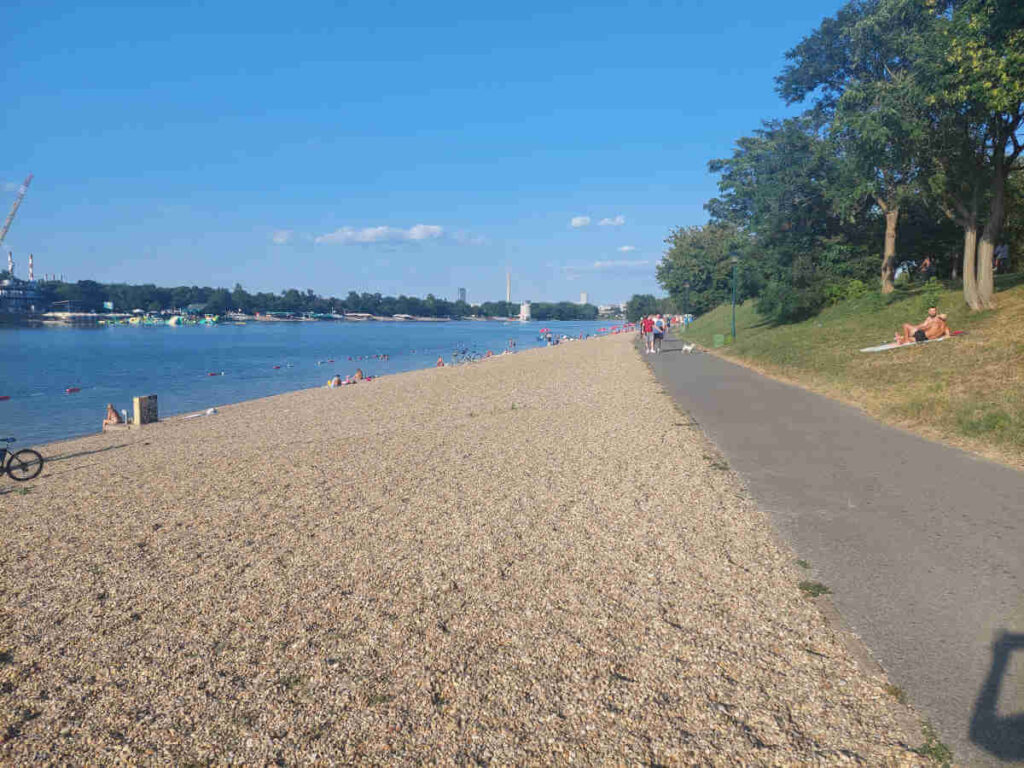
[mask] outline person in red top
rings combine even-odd
[[[652,353],[654,342],[654,319],[650,316],[646,316],[642,319],[641,326],[641,330],[645,345],[645,353]]]

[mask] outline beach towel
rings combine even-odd
[[[949,338],[965,334],[965,331],[953,331],[950,337],[941,337],[934,339],[921,342],[911,342],[900,344],[895,342],[891,342],[884,344],[860,349],[859,352],[876,352],[899,348],[915,347],[924,344],[943,341]]]

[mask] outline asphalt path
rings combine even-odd
[[[830,586],[837,609],[889,675],[954,752],[956,763],[968,765],[1024,765],[1024,473],[882,424],[854,408],[767,377],[709,354],[682,354],[675,339],[659,354],[646,356],[660,382],[716,444],[797,556],[811,562],[810,578]]]

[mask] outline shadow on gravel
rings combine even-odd
[[[977,697],[971,719],[969,735],[972,742],[1003,760],[1024,760],[1024,711],[1002,716],[997,713],[999,694],[1012,652],[1017,651],[1024,654],[1024,633],[1011,633],[1004,630],[997,637],[992,646],[993,657],[990,671]]]
[[[122,443],[103,447],[98,449],[65,454],[61,454],[53,456],[44,456],[45,467],[38,480],[45,480],[51,477],[57,476],[71,472],[75,472],[90,469],[88,464],[76,467],[68,467],[63,470],[49,471],[47,468],[50,464],[84,456],[88,456],[118,449],[130,447],[134,443]],[[0,491],[0,495],[11,492],[11,488],[5,491]],[[142,446],[148,443],[141,443]]]
[[[97,449],[88,451],[83,451],[75,453],[65,454],[49,457],[44,457],[46,462],[54,462],[66,460],[73,458],[101,453],[121,448],[129,447],[130,443],[112,445]]]

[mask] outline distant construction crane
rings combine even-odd
[[[29,173],[22,185],[19,187],[17,196],[7,217],[0,232],[0,245],[2,245],[4,239],[7,234],[10,227],[24,197],[33,178],[33,174]]]

